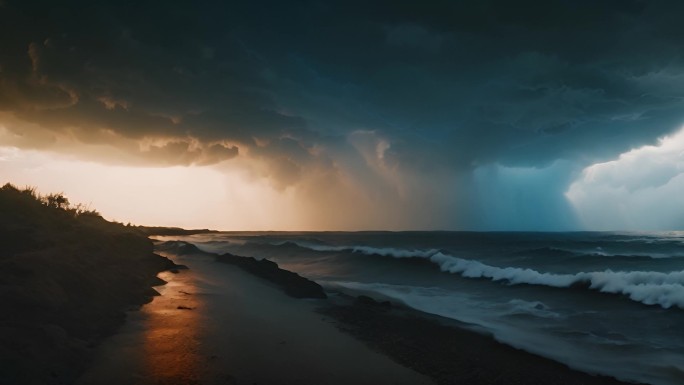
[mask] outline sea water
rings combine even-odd
[[[398,302],[421,311],[438,315],[466,323],[476,330],[488,332],[501,342],[556,360],[583,371],[614,376],[623,380],[668,385],[684,383],[684,232],[642,233],[577,232],[570,233],[478,232],[317,232],[289,233],[226,232],[172,238],[185,240],[210,253],[229,253],[273,260],[283,268],[294,271],[321,284],[331,293],[365,294]]]

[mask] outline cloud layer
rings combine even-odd
[[[62,2],[6,0],[0,8],[0,144],[67,153],[105,163],[154,166],[195,165],[244,170],[248,178],[267,180],[276,191],[293,190],[302,202],[308,202],[315,226],[415,228],[570,228],[576,225],[562,195],[573,176],[589,164],[609,160],[632,148],[657,143],[657,138],[674,131],[684,122],[684,30],[679,19],[684,7],[679,1],[604,1],[584,2],[435,1],[424,4],[382,1],[212,2]],[[521,198],[501,197],[490,191],[517,191],[533,186],[534,194],[516,193]],[[534,201],[546,202],[543,214],[535,214]]]

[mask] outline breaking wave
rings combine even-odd
[[[567,274],[546,273],[527,268],[505,267],[505,268],[487,265],[478,261],[462,259],[438,252],[429,257],[430,261],[438,265],[442,271],[460,275],[467,278],[487,278],[493,281],[505,281],[511,284],[519,284],[540,285],[559,288],[566,288],[579,285],[605,293],[618,294],[624,295],[635,301],[650,305],[659,305],[664,308],[675,306],[684,309],[684,271],[665,272],[645,271],[614,271],[610,270]]]
[[[298,246],[317,251],[342,251],[399,258],[421,258],[426,259],[437,265],[443,272],[460,275],[465,278],[488,279],[492,281],[501,281],[513,285],[523,284],[545,286],[557,288],[583,287],[604,293],[624,295],[634,301],[649,305],[658,305],[666,309],[674,306],[684,309],[684,271],[661,272],[651,271],[616,271],[608,270],[565,274],[542,272],[530,268],[508,267],[499,267],[485,264],[479,261],[455,257],[437,249],[423,250],[414,250],[390,248],[378,248],[366,246],[337,246],[298,244]]]

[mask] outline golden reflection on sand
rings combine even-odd
[[[146,376],[155,384],[199,384],[201,360],[200,349],[201,328],[198,308],[202,306],[201,300],[196,294],[197,288],[192,281],[192,275],[182,270],[178,275],[167,272],[160,273],[158,276],[169,283],[155,288],[162,294],[142,309],[147,315],[143,346]]]

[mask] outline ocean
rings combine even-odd
[[[662,385],[684,384],[684,232],[632,233],[594,232],[554,233],[522,232],[223,232],[179,237],[158,237],[164,240],[184,240],[210,253],[228,253],[272,260],[282,267],[318,282],[330,293],[362,294],[403,304],[417,310],[453,319],[474,330],[491,334],[498,341],[566,364],[582,371],[613,376],[623,380]]]

